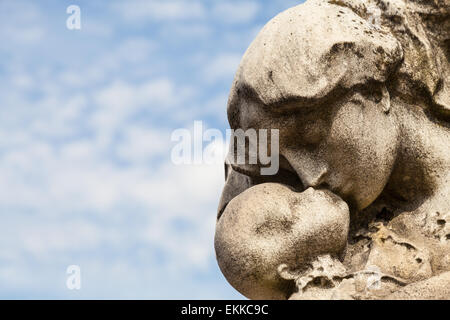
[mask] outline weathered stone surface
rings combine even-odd
[[[232,129],[279,129],[280,170],[276,176],[262,176],[249,165],[227,164],[228,174],[219,207],[215,244],[218,262],[224,275],[234,287],[249,298],[266,299],[450,299],[450,81],[450,2],[446,0],[421,1],[417,0],[309,0],[303,4],[287,10],[270,21],[261,31],[246,52],[236,73],[228,103],[228,119]]]
[[[235,288],[251,299],[286,299],[292,292],[293,280],[297,277],[298,269],[306,262],[315,257],[325,253],[337,256],[341,255],[346,246],[349,222],[349,210],[345,202],[329,191],[309,189],[301,193],[293,191],[286,185],[272,183],[264,183],[252,187],[233,199],[227,206],[217,225],[215,244],[217,259],[224,275]]]
[[[444,273],[426,280],[414,283],[407,286],[386,297],[385,299],[392,300],[448,300],[450,296],[450,272]]]

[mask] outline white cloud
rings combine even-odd
[[[128,72],[135,72],[153,60],[155,52],[158,48],[158,44],[153,40],[142,37],[130,37],[115,45],[113,48],[105,50],[102,54],[95,58],[92,62],[84,64],[83,68],[69,68],[62,71],[58,77],[64,84],[73,87],[88,87],[108,80],[108,76],[112,73],[118,70],[122,70],[122,74],[124,69]]]
[[[225,23],[235,24],[252,22],[260,9],[259,3],[251,1],[240,1],[238,2],[218,2],[214,7],[212,12],[214,17]]]
[[[174,1],[150,0],[133,0],[125,2],[122,1],[113,3],[113,8],[129,21],[137,20],[140,21],[150,20],[157,21],[170,21],[187,20],[200,19],[204,17],[206,13],[206,11],[202,3],[197,1],[176,0]]]
[[[0,95],[2,99],[0,110],[0,214],[2,221],[0,228],[0,298],[16,293],[19,297],[74,297],[65,288],[65,268],[70,264],[82,265],[83,289],[78,297],[87,298],[121,297],[144,298],[229,297],[233,291],[213,290],[217,284],[226,285],[225,281],[210,275],[219,273],[214,261],[213,239],[216,209],[224,179],[223,164],[176,166],[170,162],[172,125],[189,122],[193,119],[214,118],[220,112],[225,120],[226,93],[221,86],[212,87],[214,92],[202,92],[204,83],[196,80],[202,77],[213,86],[219,81],[231,81],[240,59],[240,54],[230,53],[216,56],[206,49],[195,64],[187,60],[197,52],[197,38],[210,36],[217,31],[212,4],[179,0],[175,1],[115,1],[117,13],[130,20],[112,19],[106,24],[94,24],[94,10],[82,16],[88,19],[79,33],[68,33],[64,25],[64,10],[59,17],[40,3],[23,7],[13,15],[21,23],[14,23],[7,17],[11,11],[0,11],[1,20],[10,23],[13,29],[3,28],[0,34],[2,40],[6,29],[18,36],[18,44],[8,50],[17,54],[13,60],[5,59],[0,77]],[[179,62],[165,58],[171,54],[158,36],[170,36],[172,31],[177,44],[180,35],[191,40],[190,48],[179,52]],[[157,29],[121,28],[124,21],[128,26],[134,22],[156,21]],[[186,71],[178,66],[185,64],[199,66],[187,81],[181,80]],[[250,6],[246,13],[232,17],[233,23],[240,23],[252,18]],[[195,280],[195,274],[205,271],[212,280],[205,284]],[[42,44],[44,51],[22,50],[27,43]],[[215,37],[208,44],[219,52],[226,52]],[[72,38],[66,44],[71,48],[66,51],[59,41],[69,34]],[[0,1],[1,9],[19,2]],[[32,11],[39,5],[45,15],[44,23],[38,10]],[[48,27],[61,20],[61,29]],[[38,34],[28,33],[34,23]],[[221,13],[231,9],[223,7],[214,9]],[[192,287],[204,289],[192,294]],[[66,55],[75,47],[74,55]]]
[[[0,159],[0,172],[5,173],[0,183],[2,208],[13,207],[17,210],[25,204],[39,215],[30,217],[31,221],[39,217],[40,223],[16,225],[14,235],[8,232],[7,236],[12,237],[22,249],[44,259],[59,254],[69,254],[74,250],[93,250],[102,246],[120,242],[129,229],[116,224],[117,231],[111,234],[108,226],[94,224],[95,220],[108,218],[114,224],[114,215],[121,220],[134,219],[140,216],[140,212],[132,212],[138,208],[146,217],[142,226],[133,226],[135,231],[130,240],[138,241],[150,248],[153,246],[164,252],[170,257],[174,273],[206,266],[212,256],[211,245],[213,240],[216,206],[223,183],[223,165],[179,166],[168,164],[152,167],[135,163],[133,167],[123,168],[107,161],[104,156],[95,154],[96,150],[89,141],[66,145],[60,152],[46,145],[30,147]],[[189,223],[189,233],[178,232],[171,224],[180,219]],[[77,218],[77,214],[85,211],[92,212],[91,219]],[[3,221],[3,226],[8,224],[8,219]]]
[[[162,78],[160,79],[152,80],[136,85],[120,81],[115,82],[103,89],[96,95],[96,102],[100,105],[112,111],[119,111],[119,109],[136,108],[145,105],[154,108],[156,112],[158,109],[172,106],[180,102],[183,98],[183,94],[187,94],[189,90],[178,88],[169,78]]]
[[[175,84],[169,78],[160,78],[137,84],[130,83],[118,80],[111,83],[96,93],[94,97],[96,108],[90,120],[90,125],[97,130],[99,139],[108,145],[114,132],[132,118],[138,116],[139,113],[151,113],[155,115],[165,115],[167,120],[176,116],[175,108],[179,109],[187,108],[182,104],[191,97],[194,93],[190,87],[180,87]]]
[[[212,35],[214,30],[208,24],[204,23],[178,23],[174,24],[168,24],[163,27],[162,35],[166,37],[171,37],[175,39],[190,40],[194,38],[206,38]]]
[[[3,42],[7,42],[8,46],[2,46],[6,50],[12,50],[12,44],[19,45],[35,45],[40,43],[47,31],[45,25],[43,15],[39,7],[32,3],[21,1],[0,1],[0,37]]]
[[[47,283],[33,281],[33,266],[24,261],[31,257],[41,264],[51,264],[50,271],[56,264],[79,263],[90,273],[96,273],[90,281],[101,281],[103,272],[115,277],[123,274],[128,285],[131,280],[127,273],[157,276],[160,271],[173,279],[181,274],[207,269],[213,256],[212,248],[216,207],[223,181],[223,165],[175,166],[170,163],[170,128],[164,123],[159,127],[145,127],[132,121],[129,114],[149,109],[152,114],[169,114],[173,107],[185,109],[183,103],[191,93],[188,89],[176,86],[170,79],[162,78],[136,84],[124,81],[115,81],[94,93],[65,95],[60,83],[54,81],[50,72],[44,82],[30,75],[31,81],[45,87],[39,100],[31,101],[4,88],[2,93],[15,108],[15,122],[9,121],[9,130],[1,130],[0,138],[3,148],[0,157],[0,210],[3,214],[0,243],[12,245],[11,249],[0,252],[0,281],[7,287],[29,290],[35,285],[37,289],[55,292]],[[121,254],[136,243],[149,251],[132,257],[135,262],[121,262],[121,271],[100,258],[86,258],[89,252],[102,252],[107,248]],[[149,259],[153,251],[165,253],[166,261],[149,261],[140,268],[135,259]],[[179,231],[175,225],[189,223],[188,231]],[[19,80],[15,85],[15,92],[24,87]],[[157,162],[151,161],[155,156],[164,157]],[[109,139],[106,144],[100,139],[103,135]],[[4,265],[16,265],[14,271]],[[51,274],[42,274],[43,278],[52,278]],[[62,142],[54,143],[54,139],[63,138]],[[119,140],[111,139],[118,132]],[[127,165],[122,165],[121,160],[127,160]],[[85,137],[86,130],[92,132]],[[2,109],[6,116],[8,110]]]
[[[223,92],[213,97],[206,102],[204,107],[202,111],[205,113],[203,114],[208,114],[216,117],[219,122],[223,123],[226,127],[227,125],[227,107],[228,99],[229,95],[228,92]]]
[[[25,73],[19,73],[21,74],[16,74],[12,76],[11,80],[12,84],[20,89],[28,89],[34,85],[35,85],[35,83],[30,75]]]
[[[147,62],[150,57],[150,53],[156,49],[157,45],[154,41],[141,37],[133,37],[135,38],[130,38],[124,41],[115,53],[115,59],[119,61],[131,62],[135,63],[142,62]]]
[[[123,130],[124,132],[122,139],[117,144],[116,151],[119,158],[129,162],[149,165],[155,156],[165,156],[165,161],[170,151],[170,144],[168,143],[170,136],[170,131],[166,129],[161,129],[159,130],[151,128],[144,128],[135,126],[131,126]]]
[[[89,16],[86,20],[84,16],[83,15],[82,22],[82,32],[88,34],[88,35],[101,38],[110,37],[114,35],[114,29],[113,25],[112,25],[107,22],[100,19],[89,19]]]
[[[231,82],[236,71],[239,65],[241,58],[241,54],[231,53],[225,53],[217,56],[208,62],[206,64],[203,71],[206,80],[214,82],[221,80],[226,80],[229,82]]]

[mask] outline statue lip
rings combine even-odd
[[[352,183],[350,182],[346,182],[344,183],[340,186],[332,186],[325,182],[316,187],[311,187],[316,190],[323,191],[329,195],[333,197],[335,197],[339,198],[339,200],[343,201],[350,207],[355,207],[356,203],[355,202],[351,197],[350,195],[350,191],[352,187]],[[306,189],[301,191],[302,192],[308,189],[307,187]]]
[[[326,194],[333,199],[336,203],[340,203],[343,202],[347,204],[348,205],[346,200],[340,195],[336,192],[332,190],[325,188],[317,188],[319,189],[315,189],[315,190],[324,192]]]

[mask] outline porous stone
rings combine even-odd
[[[337,257],[341,255],[346,247],[349,223],[349,212],[347,204],[334,194],[326,190],[317,190],[310,188],[303,192],[296,192],[286,185],[271,183],[264,183],[249,188],[230,202],[218,222],[215,240],[217,259],[224,275],[235,288],[248,297],[254,299],[285,299],[291,294],[295,279],[298,275],[298,269],[311,259],[322,254],[329,254]]]
[[[450,299],[450,63],[450,2],[446,0],[309,0],[276,16],[262,29],[245,53],[235,75],[228,102],[228,119],[232,129],[279,129],[279,172],[273,176],[264,176],[246,164],[226,163],[227,176],[218,211],[215,244],[218,263],[227,280],[246,297],[259,299]]]

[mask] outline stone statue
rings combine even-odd
[[[450,2],[446,0],[309,0],[278,15],[263,28],[245,53],[234,79],[228,102],[228,119],[232,129],[279,129],[279,169],[277,175],[263,176],[258,169],[261,165],[226,163],[226,182],[219,206],[215,240],[216,256],[222,272],[233,287],[250,299],[450,299]]]

